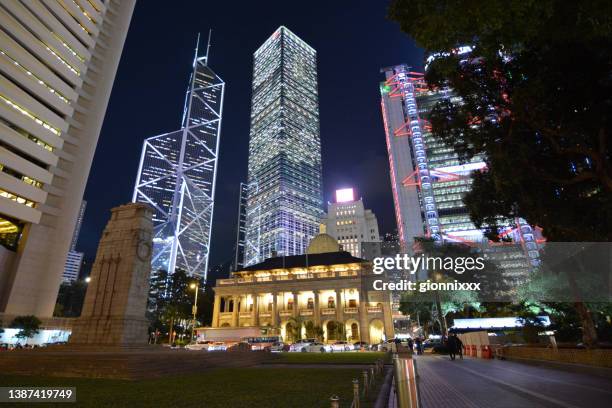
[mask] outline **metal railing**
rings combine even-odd
[[[362,377],[361,381],[357,378],[353,379],[352,382],[353,395],[350,408],[360,408],[363,401],[370,396],[371,393],[374,392],[377,379],[383,375],[384,369],[384,360],[379,359],[367,369],[362,371]],[[340,398],[336,395],[332,395],[330,399],[331,408],[340,408]]]
[[[335,315],[336,313],[336,309],[334,308],[321,308],[320,311],[321,315]]]
[[[347,271],[330,271],[315,273],[306,273],[282,275],[258,276],[260,277],[251,276],[222,279],[217,279],[217,285],[231,285],[255,283],[262,282],[285,281],[299,280],[316,279],[326,279],[340,277],[354,277],[359,276],[360,272],[355,270],[349,270]]]

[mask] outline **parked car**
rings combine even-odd
[[[327,351],[331,351],[331,346],[318,342],[314,342],[307,345],[305,346],[299,351],[304,352],[320,352],[322,353]]]
[[[365,342],[360,341],[358,342],[353,343],[353,349],[356,350],[361,350],[362,348],[365,350],[371,349],[369,344]]]
[[[208,346],[207,351],[226,351],[228,346],[223,342],[213,342]]]
[[[289,351],[296,352],[302,351],[302,348],[316,342],[316,339],[312,338],[308,338],[310,339],[303,339],[299,340],[291,345]]]
[[[349,342],[343,341],[336,341],[336,342],[330,345],[330,351],[336,352],[339,351],[349,351],[353,349],[353,346],[348,343]]]
[[[289,346],[282,342],[276,342],[266,348],[265,350],[267,351],[274,352],[278,352],[287,351],[289,350]]]
[[[252,351],[252,345],[246,342],[238,342],[226,348],[226,351],[231,352],[243,352]]]
[[[388,341],[379,343],[377,349],[379,351],[383,351],[385,352],[394,350],[393,345],[394,347],[394,342],[391,340]]]
[[[425,349],[434,347],[442,344],[440,339],[426,339],[423,343],[423,348]]]
[[[200,342],[190,344],[185,347],[186,349],[190,350],[203,351],[207,351],[209,347],[213,342],[211,341],[198,341]]]

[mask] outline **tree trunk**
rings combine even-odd
[[[597,338],[597,334],[590,310],[588,308],[584,302],[575,302],[574,306],[580,317],[582,325],[582,334],[583,342],[587,348],[596,348],[598,340]]]
[[[568,282],[574,299],[574,306],[580,318],[582,327],[582,336],[583,344],[588,348],[595,348],[598,342],[596,329],[590,311],[582,299],[575,277],[573,269],[570,268],[567,274],[568,278]],[[585,273],[582,263],[578,260],[575,261],[582,275]]]

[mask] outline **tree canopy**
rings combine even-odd
[[[19,316],[15,317],[11,325],[11,328],[16,328],[21,330],[15,335],[17,338],[26,339],[30,338],[39,333],[40,326],[43,322],[35,316],[31,315],[24,316]]]
[[[569,2],[563,0],[462,2],[443,0],[393,0],[388,15],[430,55],[435,56],[426,73],[426,79],[431,87],[451,87],[461,101],[444,101],[433,110],[431,120],[434,135],[441,138],[464,159],[483,154],[488,168],[474,175],[473,187],[464,200],[476,225],[487,228],[490,237],[495,239],[500,218],[524,217],[530,224],[542,227],[544,235],[551,241],[610,241],[612,237],[612,165],[610,155],[610,122],[612,106],[612,9],[607,1],[581,0]],[[473,47],[467,55],[455,51],[465,45]]]

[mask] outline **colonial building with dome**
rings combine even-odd
[[[285,342],[297,341],[297,337],[320,337],[327,342],[342,340],[375,343],[394,337],[394,333],[390,298],[388,293],[375,291],[371,288],[372,264],[366,260],[354,257],[348,252],[342,251],[337,241],[328,234],[320,234],[311,241],[305,255],[274,257],[234,272],[230,278],[217,280],[214,288],[215,296],[212,325],[213,330],[223,328],[243,328],[252,333],[254,328],[260,328],[263,332],[280,334]]]

